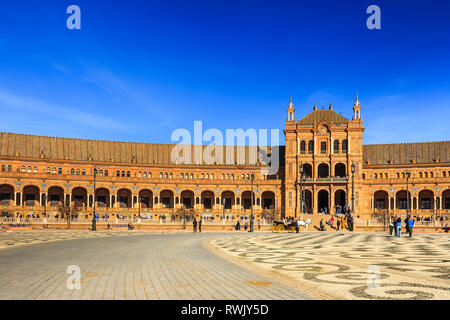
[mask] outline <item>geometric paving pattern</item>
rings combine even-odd
[[[402,235],[400,239],[387,237],[381,233],[347,233],[343,236],[330,232],[314,233],[254,235],[250,238],[230,237],[212,240],[208,245],[210,249],[222,256],[248,269],[297,288],[314,297],[324,299],[446,299],[450,299],[450,239],[448,234],[414,234],[412,238]]]

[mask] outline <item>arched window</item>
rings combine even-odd
[[[209,179],[209,175],[210,174],[206,173],[206,179]]]
[[[145,172],[143,172],[143,178],[147,178],[147,173]]]
[[[184,173],[181,173],[180,176],[181,179],[184,179]]]
[[[32,169],[31,166],[28,166],[27,171],[28,173],[32,173]]]
[[[70,172],[71,172],[71,175],[74,175],[75,174],[75,170],[72,168]]]
[[[164,174],[164,178],[167,179],[168,179],[168,174],[166,171]]]
[[[51,172],[51,168],[49,167],[47,167],[47,174],[50,174]]]
[[[87,174],[86,173],[85,169],[82,169],[82,174],[83,176]]]
[[[104,173],[105,176],[108,176],[108,170],[105,170]]]
[[[99,176],[103,176],[103,170],[99,170]]]
[[[142,173],[140,170],[138,173],[138,177],[141,178],[142,177]]]
[[[234,174],[231,174],[231,180],[234,180]]]
[[[311,139],[308,143],[308,151],[310,154],[314,153],[314,143]]]
[[[335,140],[334,143],[334,153],[339,153],[340,149],[339,151],[339,140]]]
[[[173,177],[173,173],[170,173],[169,176],[170,179],[174,178]]]
[[[127,177],[130,177],[130,171],[127,171]]]
[[[300,144],[300,150],[302,154],[303,152],[303,155],[306,151],[306,143],[303,139]]]
[[[1,171],[6,171],[6,165],[3,164],[1,167]]]
[[[33,171],[33,173],[37,173],[38,169],[37,170],[37,166],[34,166]]]
[[[205,174],[201,173],[201,179],[204,179],[204,175]]]
[[[211,175],[211,179],[214,179],[214,174],[212,173]]]
[[[242,174],[241,176],[241,180],[245,180],[245,174]]]
[[[11,172],[12,170],[12,166],[10,165],[8,165],[8,172]]]
[[[160,177],[162,180],[163,176],[163,173],[161,171],[160,173]]]
[[[347,140],[343,140],[342,143],[342,152],[345,153],[347,152],[348,148],[348,142]]]
[[[76,169],[76,175],[80,175],[80,169]]]
[[[52,170],[52,174],[56,174],[57,172],[57,171],[56,167],[53,167]]]
[[[193,179],[194,177],[192,172],[190,175],[190,179]]]
[[[365,179],[365,174],[363,173],[362,175],[362,179]]]

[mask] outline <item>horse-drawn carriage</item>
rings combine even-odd
[[[271,229],[274,234],[276,232],[281,233],[287,231],[290,233],[294,233],[296,232],[295,221],[291,220],[283,221],[278,220],[273,222],[272,229]],[[298,228],[299,227],[305,227],[305,231],[307,230],[308,226],[311,222],[311,219],[306,219],[305,221],[301,220],[297,221]]]
[[[281,233],[287,230],[287,231],[291,233],[296,231],[294,221],[274,221],[272,227],[272,232],[276,232]]]

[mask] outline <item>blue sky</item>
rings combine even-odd
[[[289,95],[293,96],[297,120],[309,113],[314,103],[327,107],[331,101],[335,110],[350,119],[357,90],[360,98],[365,131],[364,144],[449,140],[450,74],[450,1],[348,1],[266,1],[246,0],[210,1],[78,0],[16,0],[0,2],[0,131],[81,138],[147,142],[169,142],[172,131],[178,128],[193,130],[193,120],[202,120],[204,129],[280,128],[281,145]],[[81,7],[82,30],[68,30],[66,26],[66,8],[73,3]],[[366,7],[376,3],[381,9],[381,30],[367,30],[366,25]]]

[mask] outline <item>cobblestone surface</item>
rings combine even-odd
[[[165,232],[159,233],[142,233],[112,232],[96,233],[94,239],[92,232],[63,232],[51,234],[46,232],[10,233],[0,235],[0,244],[11,248],[0,250],[0,299],[176,299],[254,299],[258,300],[271,299],[306,299],[311,298],[302,292],[247,270],[212,253],[203,247],[202,242],[218,238],[236,237],[236,234],[214,233],[205,233],[201,234]],[[69,276],[66,272],[69,265],[78,265],[81,270],[81,290],[68,290],[66,283]],[[57,235],[61,239],[78,238],[75,240],[38,243],[44,241],[53,241]],[[238,235],[244,243],[248,236]],[[19,245],[37,243],[32,245]]]
[[[450,246],[448,234],[417,234],[410,238],[402,235],[400,239],[387,237],[380,233],[348,233],[342,236],[332,232],[328,233],[268,234],[243,238],[238,237],[215,239],[207,244],[210,250],[252,271],[287,284],[317,298],[343,299],[450,299]]]

